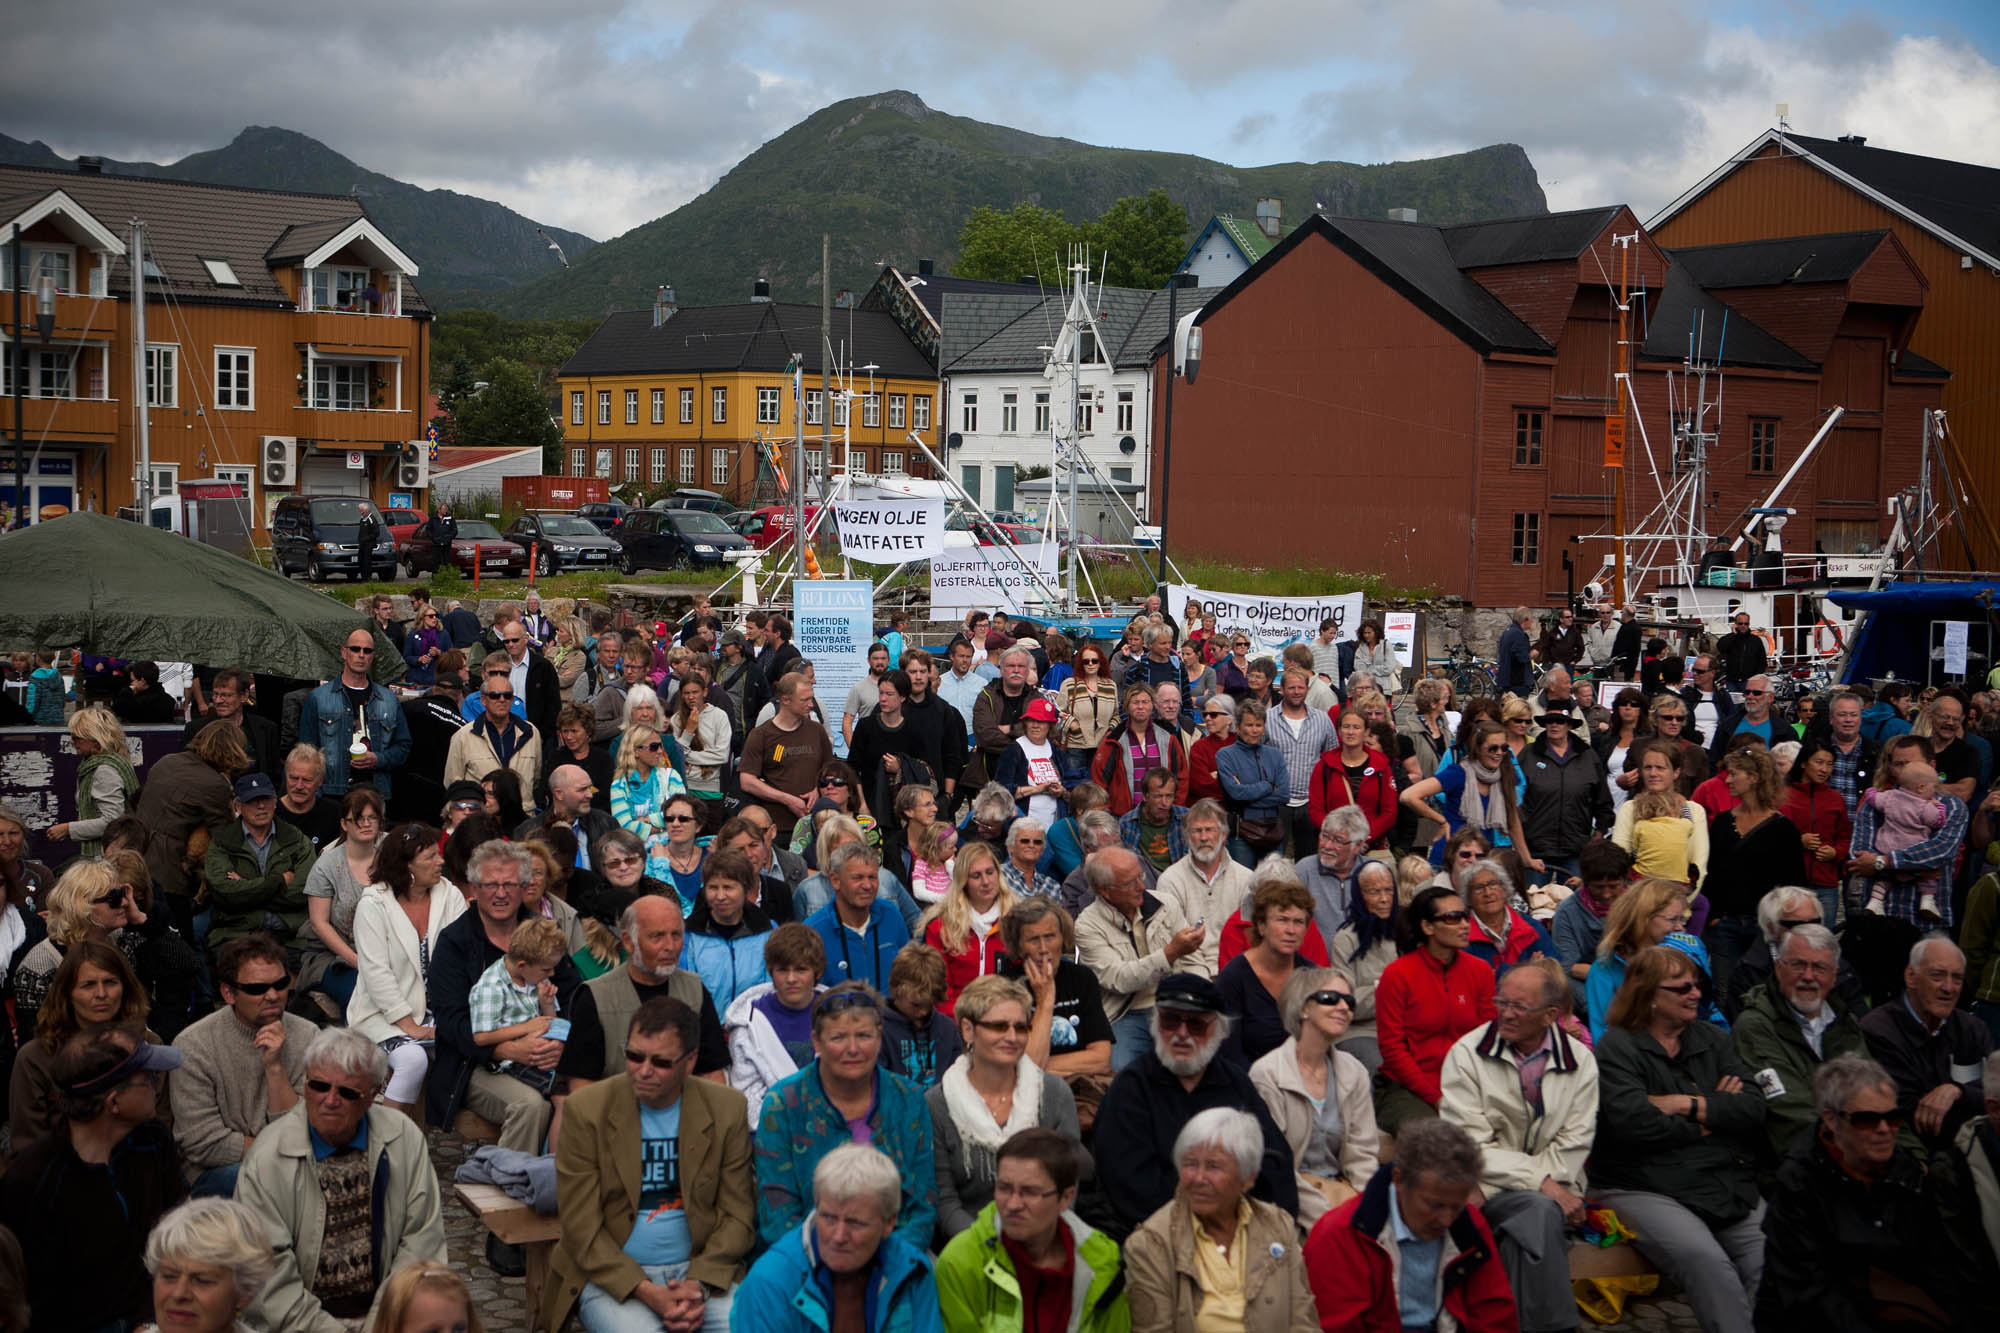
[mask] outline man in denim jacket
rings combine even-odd
[[[320,749],[327,763],[321,790],[324,795],[340,798],[354,785],[373,784],[386,798],[392,793],[391,778],[408,758],[412,739],[401,707],[393,692],[369,678],[377,641],[371,629],[357,626],[345,638],[341,651],[340,675],[309,693],[301,709],[299,741]],[[358,755],[351,753],[357,708],[365,716],[367,751]]]

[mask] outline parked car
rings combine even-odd
[[[667,496],[655,502],[651,507],[657,510],[679,509],[707,512],[725,516],[739,512],[740,507],[714,491],[697,488],[679,488]]]
[[[622,502],[615,501],[589,502],[578,507],[572,512],[577,516],[587,520],[605,534],[612,535],[633,507]]]
[[[388,508],[382,511],[387,522],[396,550],[400,553],[407,545],[417,529],[428,519],[421,511],[411,508],[398,506]]]
[[[564,511],[537,510],[523,513],[505,532],[507,538],[530,551],[538,577],[547,577],[563,569],[608,568],[617,555],[618,544],[585,519]]]
[[[372,515],[380,528],[370,573],[392,576],[397,557],[391,533],[376,505],[361,496],[286,495],[277,503],[269,524],[275,566],[280,575],[303,572],[311,582],[325,582],[336,574],[359,579],[359,529],[363,515]]]
[[[421,529],[410,541],[405,560],[413,574],[436,572],[445,558],[464,574],[471,575],[476,569],[489,576],[519,577],[528,570],[528,554],[525,548],[506,538],[490,522],[474,519],[459,519],[456,524],[457,532],[448,552],[441,552],[436,542]]]
[[[613,535],[620,548],[618,567],[627,574],[649,568],[668,569],[689,566],[722,566],[732,553],[749,549],[751,544],[714,514],[693,510],[642,510],[630,513]]]
[[[725,522],[757,549],[765,549],[790,538],[794,521],[794,512],[789,506],[767,506],[751,511],[743,511],[726,517]],[[811,526],[818,511],[817,505],[806,508],[806,522]],[[814,537],[815,543],[832,532],[829,524],[822,527]]]

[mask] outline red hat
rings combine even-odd
[[[1038,697],[1033,699],[1025,706],[1022,715],[1024,721],[1030,720],[1053,724],[1058,720],[1055,708],[1046,698]]]

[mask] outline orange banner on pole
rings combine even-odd
[[[1609,468],[1622,468],[1624,461],[1625,439],[1625,420],[1621,417],[1607,417],[1605,421],[1604,444],[1604,467]]]

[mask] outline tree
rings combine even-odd
[[[972,212],[961,230],[954,272],[957,276],[1010,282],[1034,273],[1045,287],[1061,288],[1070,247],[1080,240],[1080,229],[1066,220],[1060,211],[1046,209],[1029,201],[1021,201],[1005,212],[983,204]]]
[[[1171,199],[1164,189],[1155,187],[1145,195],[1121,197],[1095,221],[1082,227],[1087,242],[1104,265],[1104,281],[1112,286],[1148,289],[1163,288],[1186,254],[1189,219],[1185,208]]]
[[[534,372],[527,366],[504,358],[491,361],[486,368],[486,387],[460,401],[456,415],[458,442],[465,445],[508,446],[536,446],[544,452],[545,471],[554,472],[560,467],[561,429],[552,418],[549,398],[537,384]]]
[[[438,429],[437,444],[452,445],[462,442],[457,416],[475,391],[476,380],[470,358],[462,352],[452,356],[437,380],[438,415],[429,423]]]

